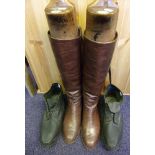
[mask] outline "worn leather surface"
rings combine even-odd
[[[113,41],[104,43],[100,43],[92,41],[85,37],[84,36],[84,41],[83,62],[83,100],[84,104],[83,109],[82,130],[82,134],[84,145],[88,148],[93,148],[96,144],[99,138],[100,130],[100,124],[99,113],[97,107],[97,106],[99,99],[99,95],[100,95],[104,80],[109,69],[110,64],[114,50],[116,41],[117,39],[117,32],[115,38]]]
[[[73,143],[79,134],[80,133],[81,119],[81,92],[77,90],[78,91],[70,92],[66,92],[68,97],[68,102],[63,123],[63,129],[64,141],[69,144]]]
[[[109,150],[113,150],[117,148],[120,142],[122,135],[123,122],[122,115],[120,111],[120,108],[123,101],[123,95],[121,91],[118,88],[111,84],[111,85],[108,86],[105,91],[104,96],[101,97],[100,102],[100,106],[101,124],[101,139],[104,144],[106,149]]]
[[[44,113],[42,122],[41,127],[41,140],[42,144],[49,145],[51,145],[56,142],[56,139],[61,130],[62,125],[63,121],[63,118],[65,110],[65,106],[63,94],[61,87],[60,90],[56,93],[54,93],[54,90],[52,88],[45,94],[44,95],[46,105],[46,109]]]
[[[113,54],[117,37],[117,32],[115,38],[113,41],[105,43],[100,43],[93,41],[89,40],[88,38],[84,37],[84,48],[83,57],[85,58],[83,63],[83,87],[84,91],[85,91],[94,95],[100,95],[100,94],[103,84],[105,78],[109,69],[109,68]]]
[[[78,38],[70,40],[61,40],[55,39],[50,37],[50,33],[48,32],[49,39],[51,43],[52,48],[55,56],[56,62],[58,66],[61,76],[64,86],[67,91],[73,91],[80,90],[81,88],[81,82],[80,65],[80,56],[81,44],[80,46],[81,41],[81,37],[79,36]]]
[[[82,137],[84,145],[89,149],[89,148],[93,148],[96,144],[98,140],[99,137],[100,127],[99,115],[97,105],[98,101],[98,97],[96,95],[92,95],[88,93],[84,92],[83,95],[83,103],[84,101],[83,110],[82,127]]]
[[[79,37],[71,40],[60,40],[52,38],[51,38],[49,33],[48,32],[51,44],[56,60],[62,79],[66,92],[68,102],[63,124],[63,129],[64,139],[66,143],[73,143],[78,135],[80,130],[81,120],[81,73],[80,71],[81,67],[80,58],[81,42],[81,38],[80,34]]]

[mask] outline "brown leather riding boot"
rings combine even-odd
[[[116,32],[115,39],[110,42],[101,43],[90,40],[88,38],[84,37],[84,42],[83,61],[83,101],[84,103],[83,108],[82,129],[82,136],[84,145],[88,148],[94,148],[99,138],[100,132],[100,121],[98,109],[97,107],[102,87],[107,73],[109,69],[110,64],[114,50],[116,41],[117,39],[117,34]]]
[[[62,79],[66,92],[68,102],[63,123],[63,129],[64,141],[67,143],[73,143],[78,135],[80,131],[81,119],[81,84],[80,65],[80,50],[81,38],[80,34],[79,37],[75,39],[67,40],[61,40],[55,39],[50,37],[49,33],[49,37],[52,47],[56,60]]]

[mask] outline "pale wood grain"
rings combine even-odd
[[[59,74],[53,53],[50,46],[49,40],[47,34],[48,28],[46,19],[44,13],[44,7],[47,3],[45,4],[41,2],[43,1],[32,0],[28,0],[30,1],[26,1],[26,56],[29,63],[34,76],[37,84],[39,88],[38,92],[43,92],[41,93],[47,92],[50,88],[52,83],[55,82],[61,82],[60,74]]]
[[[130,91],[129,84],[130,86],[130,80],[128,80],[130,75],[130,26],[130,2],[129,0],[121,1],[123,0],[118,0],[118,3],[120,7],[120,11],[118,21],[117,30],[119,35],[118,40],[113,58],[111,66],[112,66],[112,71],[113,75],[112,79],[114,84],[120,88],[123,92],[127,93],[131,92]],[[126,87],[128,84],[128,88]],[[127,91],[128,89],[128,92]]]

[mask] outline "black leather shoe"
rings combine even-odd
[[[101,127],[101,140],[104,144],[106,149],[109,150],[113,150],[117,148],[118,148],[119,143],[122,135],[122,129],[123,123],[122,116],[120,112],[120,107],[122,103],[123,99],[123,93],[115,86],[111,84],[109,84],[104,93],[104,96],[101,96],[99,103],[100,109]]]
[[[44,95],[46,106],[46,110],[44,113],[42,122],[41,127],[41,140],[42,144],[47,145],[51,145],[55,143],[56,141],[56,139],[61,130],[63,119],[65,108],[64,98],[62,89],[59,83],[54,83],[49,91],[45,94]]]

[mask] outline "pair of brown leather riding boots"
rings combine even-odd
[[[76,39],[66,40],[62,40],[56,39],[51,37],[49,32],[49,37],[56,60],[63,82],[66,91],[68,102],[67,107],[64,118],[63,125],[63,133],[65,142],[69,144],[75,142],[76,137],[78,136],[81,129],[81,133],[84,145],[88,148],[94,148],[100,136],[100,121],[99,114],[97,106],[99,101],[99,98],[104,81],[109,68],[116,42],[117,38],[117,32],[114,39],[110,42],[100,43],[95,41],[89,40],[85,35],[82,40],[81,34]]]

